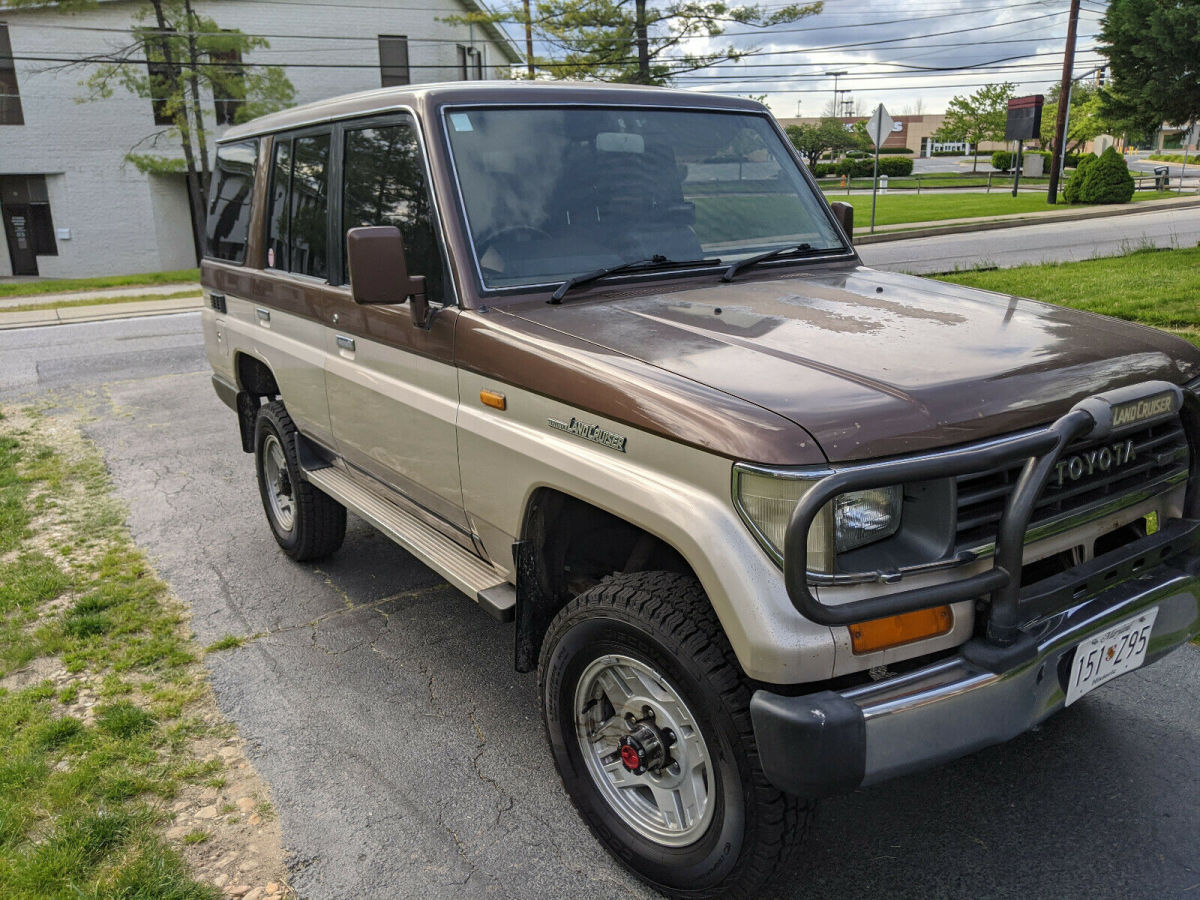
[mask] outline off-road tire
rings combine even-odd
[[[572,600],[553,618],[543,642],[538,669],[539,698],[545,728],[564,787],[592,832],[623,865],[667,895],[686,898],[760,896],[759,890],[788,859],[807,833],[814,804],[781,793],[766,780],[759,764],[749,709],[752,691],[701,587],[693,577],[665,572],[647,572],[613,576]],[[638,833],[605,796],[588,767],[576,728],[576,690],[582,675],[599,660],[616,654],[642,662],[663,675],[698,722],[712,758],[715,810],[705,832],[686,847],[665,847]]]
[[[255,466],[263,507],[276,541],[286,554],[297,561],[317,560],[335,552],[343,543],[346,527],[346,511],[344,507],[303,479],[297,448],[298,432],[283,403],[276,400],[263,406],[258,412],[255,425]],[[273,505],[271,495],[273,488],[266,472],[273,447],[280,448],[286,467],[285,473],[291,492],[291,513],[290,520]]]

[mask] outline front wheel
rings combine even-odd
[[[544,722],[563,784],[589,827],[618,860],[664,893],[678,897],[751,896],[787,858],[806,832],[809,807],[779,792],[766,781],[759,765],[749,712],[750,689],[696,579],[671,573],[635,573],[611,578],[574,599],[553,620],[545,637],[539,667],[539,691]]]

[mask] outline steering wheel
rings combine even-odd
[[[481,258],[492,245],[504,237],[524,234],[534,238],[552,239],[551,235],[543,229],[527,224],[512,224],[498,227],[480,238],[477,243],[477,253]]]

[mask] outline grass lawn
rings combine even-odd
[[[1069,208],[1067,204],[1048,205],[1042,193],[1020,193],[1015,199],[1008,192],[994,192],[990,194],[970,192],[954,193],[888,194],[877,197],[876,225],[934,222],[958,218],[990,217],[1008,214],[1041,212]],[[788,224],[797,221],[797,201],[788,195],[776,193],[764,193],[751,196],[692,196],[696,211],[696,232],[702,243],[719,242],[747,236],[764,237],[789,233],[795,229]],[[855,209],[855,231],[860,234],[869,231],[872,197],[866,194],[828,194],[828,200],[849,202]],[[1176,197],[1172,192],[1143,192],[1134,196],[1136,201]]]
[[[88,278],[66,279],[52,279],[34,282],[0,283],[0,297],[21,296],[133,286],[146,286],[192,282],[199,280],[199,269],[193,268],[183,270]]]
[[[991,271],[967,271],[937,276],[942,280],[1026,297],[1121,318],[1172,331],[1200,346],[1200,247],[1162,251],[1144,250],[1121,256],[1075,262],[1022,266]]]
[[[0,896],[16,898],[142,897],[168,900],[217,899],[220,891],[191,879],[183,856],[209,833],[193,831],[175,847],[161,833],[175,814],[167,811],[182,793],[220,782],[225,763],[213,756],[201,758],[198,741],[215,740],[230,727],[205,711],[215,709],[182,612],[124,527],[125,510],[112,498],[103,459],[72,424],[28,412],[0,413]]]
[[[1070,208],[1069,204],[1061,203],[1054,205],[1047,203],[1044,193],[1020,193],[1014,198],[1010,193],[994,191],[990,194],[977,193],[945,194],[890,194],[877,196],[876,225],[929,222],[949,219],[996,216],[1010,214],[1040,212]],[[855,208],[855,232],[861,233],[869,229],[872,197],[861,194],[844,195],[828,194],[828,200],[848,202]],[[1143,192],[1135,195],[1135,202],[1176,196],[1170,192]],[[1080,205],[1078,209],[1087,209],[1086,205]]]

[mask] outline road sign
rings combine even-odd
[[[1032,95],[1024,97],[1009,99],[1007,106],[1006,130],[1005,141],[1017,141],[1034,140],[1040,138],[1040,127],[1044,95]]]
[[[867,131],[869,136],[877,148],[882,146],[888,135],[892,133],[894,121],[881,102],[868,122]]]

